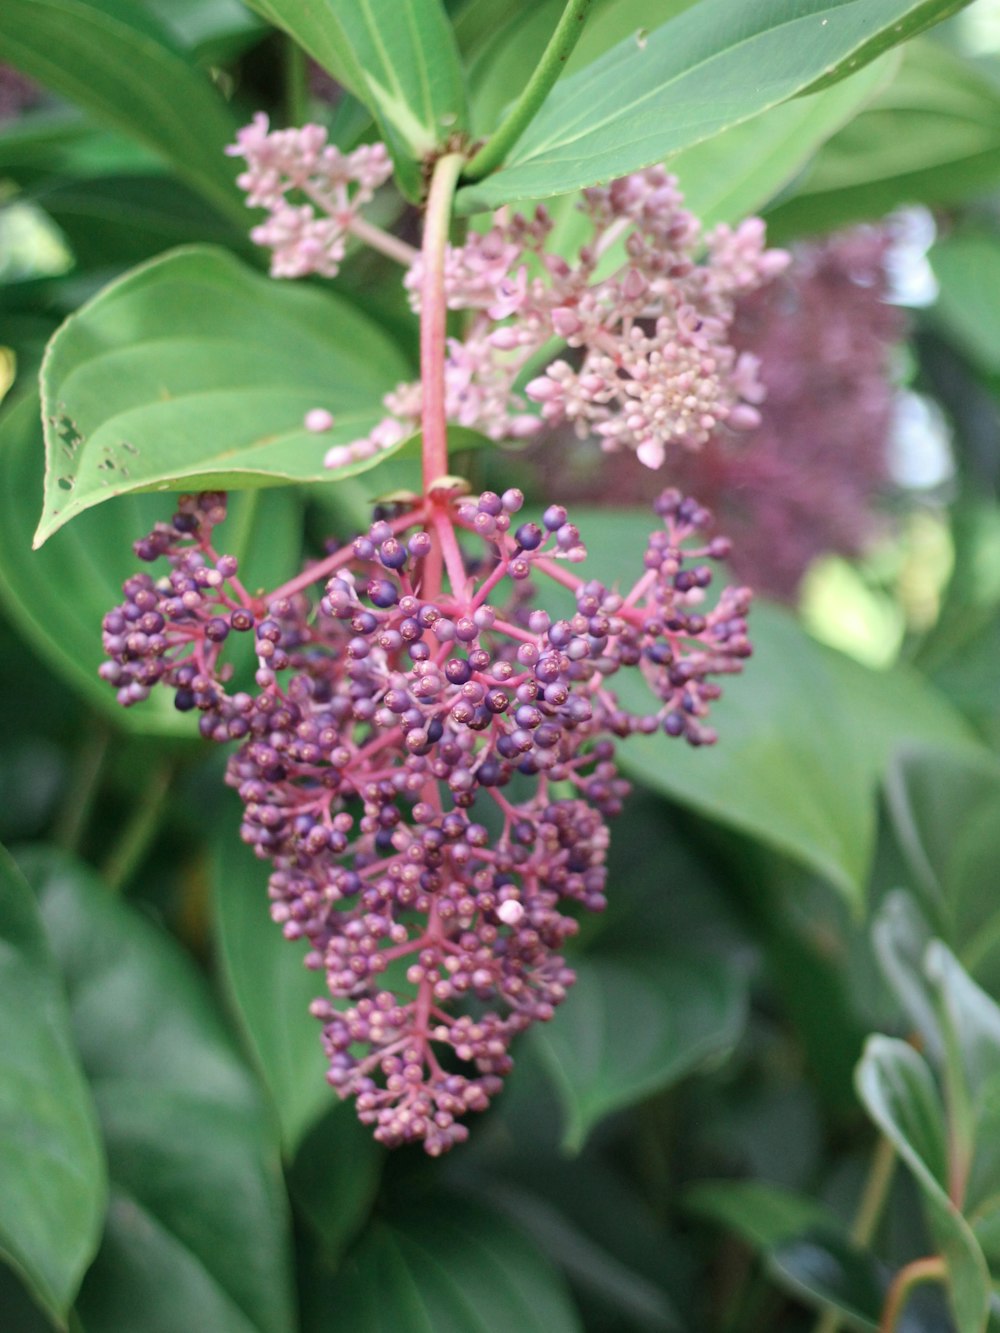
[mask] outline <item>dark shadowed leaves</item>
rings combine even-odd
[[[37,1300],[59,1320],[66,1316],[80,1281],[98,1245],[107,1197],[107,1174],[93,1106],[74,1047],[60,976],[46,942],[32,891],[4,851],[0,850],[0,1140],[3,1144],[0,1172],[0,1253],[17,1267]]]
[[[36,886],[49,939],[66,981],[75,1038],[95,1095],[107,1147],[113,1192],[105,1240],[80,1294],[79,1312],[87,1333],[160,1333],[179,1328],[210,1328],[221,1333],[288,1333],[293,1321],[285,1199],[271,1123],[255,1083],[235,1051],[205,985],[176,943],[133,909],[115,900],[87,868],[58,854],[36,851],[24,863]]]

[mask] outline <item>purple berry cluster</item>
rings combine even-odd
[[[641,574],[625,593],[573,573],[587,553],[578,531],[559,504],[524,522],[520,491],[464,497],[442,489],[409,503],[381,508],[369,530],[267,595],[251,596],[240,581],[236,559],[213,549],[213,531],[226,515],[223,495],[184,496],[175,517],[135,544],[141,560],[169,562],[166,577],[137,574],[124,584],[125,601],[105,616],[103,675],[128,707],[165,682],[181,710],[198,710],[204,737],[237,744],[226,777],[244,802],[242,837],[271,865],[271,912],[288,938],[309,940],[308,966],[324,973],[329,997],[316,1001],[333,1088],[355,1098],[359,1114],[386,1146],[418,1141],[434,1156],[467,1137],[464,1114],[486,1108],[509,1068],[511,1039],[533,1022],[549,1019],[574,978],[562,955],[580,911],[604,906],[607,820],[619,811],[627,786],[615,771],[613,738],[659,730],[700,746],[716,739],[705,720],[721,675],[739,671],[751,650],[746,631],[749,590],[726,587],[712,603],[713,563],[728,554],[724,538],[702,539],[711,515],[675,491],[664,491],[654,506],[662,524],[648,539]],[[614,678],[628,668],[645,678],[647,703],[638,713],[618,700]],[[257,662],[252,688],[240,688],[230,648],[250,644]]]

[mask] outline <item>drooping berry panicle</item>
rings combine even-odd
[[[271,866],[271,912],[289,938],[309,940],[308,965],[325,975],[328,997],[316,1002],[334,1088],[356,1098],[359,1115],[385,1144],[419,1141],[434,1155],[466,1137],[465,1112],[485,1109],[510,1067],[510,1040],[532,1022],[549,1018],[574,978],[561,953],[577,926],[576,911],[604,906],[607,819],[618,812],[626,787],[614,768],[614,738],[658,729],[696,745],[715,740],[704,719],[719,690],[715,677],[740,670],[751,649],[745,633],[749,591],[725,588],[711,607],[705,595],[727,543],[698,537],[711,516],[675,491],[662,492],[639,578],[626,593],[574,573],[587,554],[579,532],[560,505],[548,507],[538,522],[522,520],[520,491],[466,497],[442,490],[381,511],[370,528],[270,594],[251,595],[239,580],[237,561],[212,545],[226,506],[218,493],[183,498],[177,514],[135,545],[141,560],[169,562],[166,577],[138,574],[125,583],[125,601],[104,618],[105,677],[129,706],[160,682],[174,689],[177,708],[198,711],[204,737],[238,744],[227,771],[244,804],[243,837]],[[623,671],[644,682],[641,707],[627,706],[614,688]],[[228,650],[252,642],[256,662],[242,681]],[[552,610],[535,605],[536,586],[545,583]]]

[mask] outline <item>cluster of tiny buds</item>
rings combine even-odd
[[[328,141],[326,128],[316,124],[271,131],[266,113],[256,113],[252,122],[237,133],[237,142],[226,150],[229,155],[243,157],[247,165],[236,181],[247,194],[247,206],[267,208],[269,218],[250,232],[255,243],[272,250],[271,276],[294,278],[314,273],[333,278],[345,256],[347,235],[359,227],[359,213],[391,175],[391,161],[384,144],[362,145],[346,155]],[[291,202],[289,195],[300,198],[303,202]]]
[[[125,583],[125,601],[104,617],[105,677],[129,706],[160,682],[174,689],[177,708],[198,711],[205,738],[238,743],[227,776],[243,802],[242,836],[271,866],[271,913],[288,938],[309,941],[307,965],[324,974],[328,996],[312,1007],[323,1023],[330,1081],[386,1145],[418,1141],[434,1155],[466,1137],[462,1115],[486,1108],[510,1066],[509,1044],[528,1024],[549,1019],[573,980],[562,950],[577,927],[576,912],[604,906],[607,820],[618,812],[627,789],[614,764],[615,738],[658,731],[701,746],[716,739],[704,719],[719,690],[715,677],[740,670],[751,649],[745,632],[749,592],[726,587],[711,606],[705,596],[728,543],[698,537],[711,518],[699,505],[668,489],[654,505],[661,523],[648,540],[641,574],[626,594],[572,572],[588,553],[562,505],[550,505],[537,522],[520,518],[524,498],[515,488],[502,493],[424,498],[378,511],[370,529],[268,595],[252,596],[239,580],[237,561],[213,549],[213,530],[226,514],[222,495],[184,496],[174,517],[135,545],[143,561],[168,560],[166,577],[137,574]],[[642,708],[628,707],[611,686],[626,670],[644,682]],[[535,603],[542,581],[567,605],[562,617]],[[255,663],[226,660],[236,642],[252,644]]]

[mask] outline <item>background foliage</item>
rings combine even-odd
[[[0,865],[0,1308],[10,1333],[57,1327],[104,1333],[519,1330],[977,1330],[1000,1328],[1000,1160],[996,1151],[1000,1055],[1000,690],[1000,316],[1000,7],[915,0],[595,0],[564,75],[498,163],[459,192],[463,213],[546,197],[567,253],[580,240],[567,192],[669,157],[692,208],[712,223],[760,209],[783,246],[900,209],[931,248],[903,247],[900,300],[924,277],[901,378],[910,412],[892,533],[862,561],[814,569],[799,611],[762,605],[753,613],[754,662],[717,709],[718,748],[700,753],[646,737],[621,752],[637,791],[613,832],[609,911],[580,934],[576,989],[548,1028],[522,1040],[510,1086],[464,1147],[439,1164],[407,1150],[388,1157],[325,1087],[310,975],[267,917],[264,868],[238,843],[238,811],[185,720],[159,700],[123,713],[97,678],[100,618],[135,563],[130,544],[171,506],[157,491],[220,485],[236,490],[226,538],[257,585],[363,521],[368,501],[413,476],[414,446],[332,487],[300,422],[317,401],[336,403],[335,444],[370,428],[382,393],[413,372],[416,336],[396,276],[380,258],[354,253],[336,285],[268,281],[223,147],[261,105],[281,124],[321,116],[341,146],[384,137],[398,170],[383,222],[413,232],[423,156],[463,131],[488,138],[544,49],[564,7],[552,0],[413,0],[404,23],[389,0],[183,0],[6,0],[0,12],[0,57],[38,82],[27,106],[0,126],[0,673],[0,834],[13,851]],[[612,580],[643,518],[608,508],[576,513],[597,575]],[[332,105],[307,78],[304,51],[347,91]],[[478,451],[464,465],[483,482],[521,464]]]

